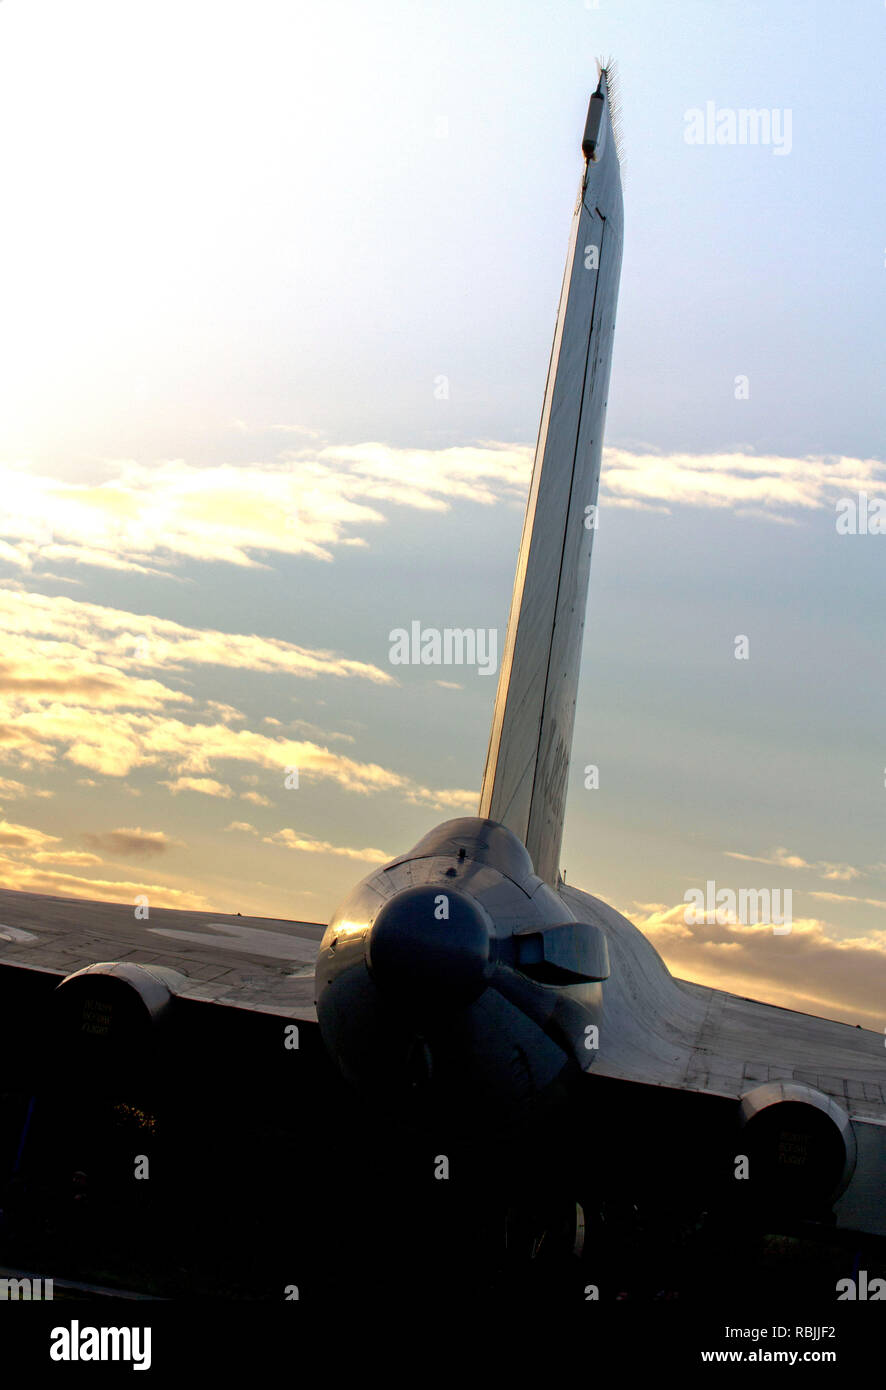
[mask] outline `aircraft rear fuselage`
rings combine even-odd
[[[322,941],[316,971],[318,1020],[325,1044],[346,1078],[368,1097],[414,1118],[427,1114],[472,1131],[506,1128],[525,1119],[565,1090],[569,1078],[593,1063],[602,1010],[601,980],[609,973],[606,940],[598,928],[574,920],[557,893],[534,874],[528,853],[511,830],[482,818],[463,818],[441,824],[408,853],[360,882],[334,915]]]

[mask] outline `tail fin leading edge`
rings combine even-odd
[[[623,217],[620,166],[613,123],[610,76],[604,68],[590,105],[583,149],[587,161],[574,213],[491,731],[478,814],[506,825],[523,841],[539,876],[556,887],[584,625],[622,249]]]

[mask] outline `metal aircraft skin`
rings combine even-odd
[[[608,905],[561,882],[559,859],[593,537],[622,249],[622,194],[610,75],[604,68],[590,103],[582,148],[584,163],[574,214],[478,815],[447,821],[423,837],[412,850],[361,880],[326,927],[153,909],[150,924],[134,923],[131,908],[0,892],[0,976],[37,970],[65,977],[57,991],[84,1020],[97,987],[130,993],[151,1023],[199,1003],[318,1027],[326,1051],[347,1081],[377,1110],[492,1144],[575,1108],[594,1133],[593,1171],[613,1181],[626,1156],[667,1137],[677,1154],[667,1180],[679,1181],[690,1205],[696,1188],[728,1207],[764,1211],[770,1221],[820,1220],[853,1231],[885,1236],[886,1120],[882,1036],[675,979],[642,933]],[[750,1182],[735,1181],[740,1159],[750,1163]],[[650,1174],[638,1163],[631,1179],[642,1183]]]

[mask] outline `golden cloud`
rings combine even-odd
[[[286,768],[298,768],[300,777],[331,780],[355,793],[398,792],[412,803],[440,809],[477,806],[478,794],[472,790],[452,789],[437,791],[421,786],[408,777],[373,763],[360,762],[311,742],[272,737],[247,729],[236,730],[224,724],[195,723],[125,710],[108,710],[98,722],[87,710],[54,702],[40,710],[18,713],[14,725],[0,725],[0,742],[8,742],[7,757],[17,757],[25,763],[54,763],[60,755],[87,771],[122,778],[138,767],[161,766],[181,776],[211,777],[217,764],[231,759],[272,770],[283,790]],[[253,802],[261,794],[243,793]]]
[[[172,843],[163,831],[146,831],[139,827],[118,829],[107,832],[85,832],[80,835],[84,842],[114,857],[138,856],[143,857],[155,857],[167,851]]]
[[[394,856],[384,851],[373,848],[358,849],[335,845],[298,832],[290,828],[284,828],[270,835],[263,837],[265,843],[284,846],[289,849],[301,852],[333,855],[370,863],[388,863]]]
[[[327,676],[367,679],[377,684],[397,684],[390,673],[370,664],[303,647],[277,639],[189,627],[167,619],[127,612],[62,596],[52,596],[0,586],[0,630],[5,634],[0,679],[0,692],[41,695],[65,694],[68,703],[121,704],[157,709],[165,701],[190,702],[191,697],[169,689],[154,680],[141,678],[137,673],[145,669],[177,671],[192,665],[213,665],[260,672],[280,672],[304,678]],[[229,705],[214,701],[216,716],[228,722],[244,717]]]
[[[199,892],[150,883],[127,880],[88,878],[34,866],[28,862],[20,862],[0,856],[0,871],[3,877],[4,887],[15,890],[115,903],[134,903],[138,897],[147,896],[151,906],[199,910],[213,910],[214,906]]]
[[[5,820],[0,820],[0,845],[6,848],[23,849],[29,851],[43,850],[49,844],[59,842],[60,837],[47,834],[33,827],[11,823]]]
[[[44,850],[32,853],[30,857],[34,862],[43,863],[55,863],[68,865],[74,867],[87,867],[101,864],[103,862],[100,856],[85,851],[63,850]]]
[[[31,788],[18,780],[0,777],[0,796],[11,798],[19,798],[27,796],[33,796],[41,798],[51,798],[55,793],[47,789]]]
[[[747,862],[763,863],[783,868],[815,871],[825,880],[842,881],[849,881],[861,876],[865,871],[846,863],[836,863],[829,861],[807,861],[801,856],[791,853],[783,847],[777,847],[767,854],[758,856],[735,852],[725,851],[725,856]]]
[[[231,787],[212,778],[180,777],[174,780],[165,780],[160,784],[165,786],[175,795],[182,791],[189,790],[211,796],[226,798],[232,797],[234,793]]]

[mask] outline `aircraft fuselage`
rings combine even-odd
[[[324,1043],[346,1078],[370,1100],[392,1107],[410,1118],[432,1115],[471,1132],[509,1128],[528,1119],[564,1092],[570,1079],[593,1063],[602,1010],[602,981],[609,972],[604,934],[588,924],[576,922],[556,892],[534,874],[528,853],[511,831],[488,819],[464,818],[443,823],[403,856],[360,882],[333,916],[321,943],[316,967],[318,1020]]]

